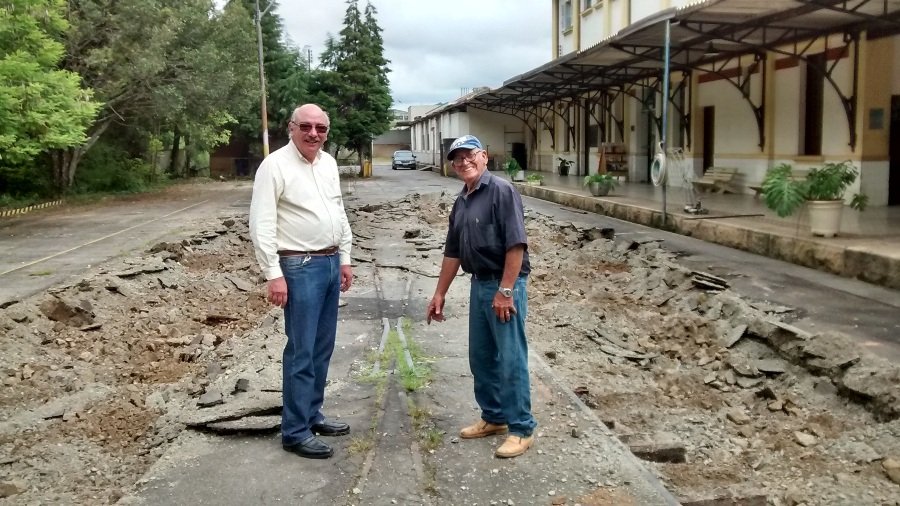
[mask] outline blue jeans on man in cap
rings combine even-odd
[[[340,287],[340,262],[338,254],[324,256],[284,256],[279,259],[288,290],[288,301],[284,309],[285,319],[285,332],[288,339],[283,354],[283,406],[281,431],[283,445],[294,445],[313,435],[309,427],[323,421],[324,417],[321,413],[328,370],[335,343]]]
[[[509,434],[527,437],[532,434],[537,424],[531,413],[530,386],[528,367],[528,347],[525,332],[525,321],[527,309],[526,277],[518,277],[514,285],[513,295],[516,312],[508,322],[501,322],[491,306],[499,285],[499,280],[480,280],[473,276],[471,281],[469,323],[469,365],[474,378],[474,389],[475,399],[482,411],[482,420],[496,424],[508,424]]]

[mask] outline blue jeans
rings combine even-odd
[[[283,444],[293,445],[312,435],[311,426],[324,420],[321,413],[328,370],[335,343],[339,299],[340,277],[339,254],[327,256],[281,256],[280,263],[288,289],[288,301],[284,309],[287,341],[283,354],[283,406],[281,431]]]
[[[508,322],[501,322],[491,306],[499,285],[499,280],[479,280],[472,277],[470,293],[469,334],[469,365],[474,378],[474,389],[475,399],[482,411],[482,420],[496,424],[508,424],[510,434],[527,437],[532,434],[537,424],[531,413],[530,386],[528,366],[528,347],[525,332],[525,322],[527,311],[526,277],[519,277],[514,285],[513,296],[516,312]]]

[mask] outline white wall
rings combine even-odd
[[[768,97],[768,100],[774,100],[774,121],[773,138],[768,141],[774,143],[774,153],[778,156],[792,155],[800,151],[800,133],[802,112],[805,106],[804,96],[798,92],[804,86],[805,78],[799,67],[778,70],[774,73],[775,85],[775,97]]]
[[[843,158],[850,158],[852,154],[849,144],[850,140],[848,119],[839,96],[832,85],[827,80],[824,87],[824,96],[822,140],[822,156],[831,156]],[[852,95],[852,81],[853,67],[852,50],[849,57],[840,59],[832,73],[832,77],[842,92],[846,96]],[[828,61],[829,66],[835,61]]]
[[[581,16],[581,48],[586,49],[596,44],[605,37],[605,16],[602,8],[595,7],[585,15],[578,14]]]
[[[610,34],[611,35],[625,28],[630,23],[638,18],[629,19],[628,5],[629,1],[633,3],[637,0],[607,0],[611,9],[610,17],[611,21]]]
[[[631,0],[631,5],[632,23],[638,21],[663,9],[663,2],[659,0]],[[616,3],[623,4],[618,8],[627,8],[626,2],[621,1]]]

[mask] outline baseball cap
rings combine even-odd
[[[454,151],[458,149],[484,149],[481,143],[474,135],[464,135],[464,136],[457,138],[451,145],[447,155],[447,160],[452,160]]]

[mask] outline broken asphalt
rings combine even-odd
[[[422,321],[424,306],[437,280],[363,263],[356,271],[357,285],[344,299],[323,411],[327,416],[351,424],[351,435],[325,439],[335,447],[335,456],[326,460],[307,460],[282,450],[277,426],[280,403],[280,356],[284,340],[280,310],[275,310],[233,352],[243,360],[213,382],[223,394],[224,403],[210,407],[185,409],[181,421],[196,430],[183,430],[140,482],[137,491],[121,500],[120,504],[248,504],[387,505],[391,504],[476,505],[502,504],[667,505],[679,502],[571,391],[534,352],[530,354],[532,405],[538,424],[535,445],[524,455],[510,460],[493,456],[504,435],[466,441],[458,438],[459,429],[478,419],[467,355],[467,306],[469,279],[460,275],[448,292],[445,322],[429,325]],[[384,362],[377,360],[377,351],[391,333],[403,335],[417,358],[415,367],[429,369],[428,382],[409,391],[403,384],[403,356]],[[216,425],[218,419],[241,420]]]

